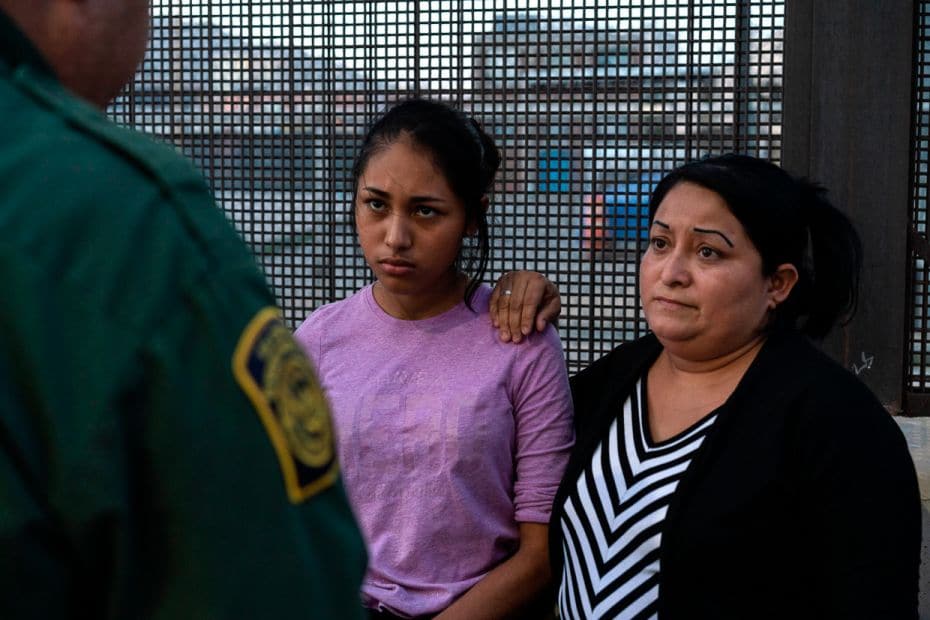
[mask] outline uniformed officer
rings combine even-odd
[[[364,550],[338,480],[328,410],[312,371],[273,308],[273,299],[247,250],[216,208],[200,176],[174,152],[109,122],[100,110],[132,75],[144,49],[148,18],[147,0],[0,0],[0,477],[0,618],[349,618],[361,615],[357,591],[364,568]]]

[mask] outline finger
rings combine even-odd
[[[543,331],[548,323],[555,325],[558,318],[561,312],[561,303],[559,295],[555,285],[547,280],[546,292],[543,297],[542,306],[536,320],[536,327],[537,331]]]
[[[500,324],[499,310],[500,312],[500,301],[502,296],[501,292],[507,289],[509,280],[509,273],[504,273],[498,280],[493,289],[489,302],[489,313],[491,318],[492,324],[496,329]]]
[[[492,320],[493,325],[498,329],[500,338],[502,342],[509,342],[511,338],[511,333],[509,325],[509,311],[512,300],[512,275],[508,272],[499,279],[498,284],[495,288],[495,292],[497,296],[496,302],[493,309]]]
[[[511,336],[514,343],[520,343],[524,334],[521,328],[522,316],[521,307],[525,304],[525,300],[527,287],[527,278],[523,278],[515,279],[512,285],[512,294],[509,304],[507,317]]]
[[[534,325],[534,319],[537,315],[537,311],[543,299],[546,288],[546,279],[540,276],[534,278],[527,283],[521,309],[520,331],[525,336],[530,334]]]
[[[513,303],[512,289],[513,283],[509,282],[506,288],[502,290],[497,312],[500,339],[504,342],[508,342],[512,340],[515,334],[511,329],[510,322],[510,317],[511,307]],[[504,294],[504,290],[511,292],[508,294]]]
[[[507,342],[510,338],[510,334],[507,328],[507,314],[510,303],[510,293],[504,294],[504,291],[509,291],[512,284],[512,278],[509,272],[501,276],[498,280],[491,294],[491,301],[488,310],[491,315],[491,324],[500,330],[501,341]]]

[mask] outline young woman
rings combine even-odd
[[[522,614],[535,603],[549,582],[547,528],[551,507],[573,440],[570,391],[559,339],[551,328],[529,335],[519,346],[502,342],[488,315],[490,290],[481,284],[489,256],[488,195],[501,159],[496,146],[474,121],[442,103],[411,99],[390,109],[368,132],[355,165],[355,222],[361,249],[377,280],[348,299],[317,309],[295,333],[315,363],[332,405],[345,484],[369,550],[369,566],[361,596],[373,617],[499,618]]]

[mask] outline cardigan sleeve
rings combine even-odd
[[[829,618],[917,618],[917,608],[921,530],[921,509],[916,474],[903,434],[890,416],[871,393],[853,377],[832,377],[835,383],[830,390],[821,389],[808,401],[800,430],[800,456],[802,484],[801,501],[809,507],[808,538],[816,546],[807,557],[819,564],[817,572],[823,577],[821,587]]]

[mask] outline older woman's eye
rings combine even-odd
[[[653,237],[648,241],[651,247],[657,250],[661,250],[665,249],[668,245],[667,239],[657,237]]]
[[[705,246],[699,249],[699,255],[703,258],[714,258],[720,256],[719,252],[712,248]]]

